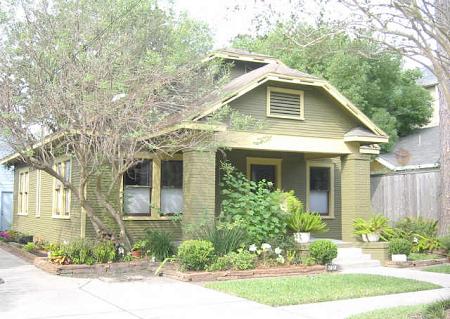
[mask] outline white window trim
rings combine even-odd
[[[309,211],[310,201],[310,167],[325,167],[330,168],[330,185],[329,200],[328,215],[320,215],[324,219],[335,219],[335,179],[334,174],[335,164],[331,160],[327,159],[325,160],[310,160],[306,161],[306,210]]]
[[[266,110],[266,115],[267,117],[287,119],[304,120],[304,91],[300,90],[291,89],[276,87],[269,86],[267,87]],[[270,103],[271,99],[271,92],[276,92],[289,94],[298,95],[300,96],[300,116],[282,115],[276,114],[272,114],[271,111]]]
[[[62,206],[64,207],[63,211],[67,211],[70,215],[64,215],[64,212],[59,214],[56,213],[57,207],[55,206],[56,202],[56,198],[57,194],[55,190],[56,188],[56,184],[60,181],[55,178],[53,178],[52,203],[52,218],[55,219],[70,219],[71,217],[71,192],[69,188],[67,191],[63,191],[62,202]],[[73,169],[72,160],[67,158],[63,158],[54,163],[54,168],[56,171],[57,167],[56,169],[57,164],[62,164],[62,172],[65,172],[65,162],[69,161],[71,167],[70,171],[69,182],[71,182],[72,178]],[[66,202],[66,198],[67,194],[69,197],[69,206],[68,210],[65,206]]]
[[[18,191],[17,204],[18,208],[17,211],[17,215],[22,216],[28,216],[29,208],[29,180],[30,170],[27,166],[27,168],[23,168],[18,170]],[[22,208],[23,210],[23,196],[21,193],[21,181],[22,183],[21,176],[23,174],[27,174],[26,183],[25,187],[27,195],[26,196],[26,200],[25,211],[21,211]]]

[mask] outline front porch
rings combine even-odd
[[[234,149],[225,151],[211,152],[196,150],[185,151],[183,155],[183,195],[184,199],[183,212],[183,223],[199,223],[207,219],[214,220],[220,213],[220,163],[227,160],[250,179],[255,180],[265,179],[272,182],[276,188],[286,191],[293,190],[308,210],[319,212],[327,224],[329,231],[319,236],[347,241],[354,241],[352,230],[352,220],[358,216],[364,217],[370,215],[369,155],[357,153],[342,154],[328,153],[289,152],[248,149]]]

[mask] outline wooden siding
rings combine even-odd
[[[361,124],[347,113],[336,101],[321,89],[308,86],[282,84],[280,83],[268,82],[243,95],[243,96],[230,103],[231,107],[245,114],[250,115],[254,118],[265,122],[264,133],[327,138],[343,138],[344,134],[353,128]],[[266,116],[267,96],[267,86],[301,90],[304,91],[304,120],[293,119],[271,118]]]
[[[277,158],[282,159],[281,170],[282,171],[281,186],[284,191],[288,191],[293,190],[298,198],[304,203],[306,203],[306,164],[304,154],[298,153],[258,151],[241,150],[233,150],[225,153],[220,160],[229,160],[237,169],[246,174],[246,157]],[[335,187],[334,202],[335,218],[323,220],[327,223],[329,228],[328,232],[320,234],[314,234],[315,237],[323,237],[341,239],[341,165],[340,158],[332,158],[331,160],[335,165],[334,179]],[[220,177],[216,185],[219,190]],[[217,196],[217,201],[220,202],[220,196]]]
[[[415,171],[393,173],[385,175],[371,175],[371,201],[373,211],[382,213],[391,220],[396,221],[406,216],[413,217],[422,217],[430,219],[438,219],[439,213],[440,175],[439,170],[425,171],[427,170],[419,170]]]
[[[80,237],[81,223],[80,207],[77,201],[72,197],[70,215],[70,219],[52,218],[53,192],[53,178],[45,172],[41,172],[41,181],[40,185],[41,189],[41,202],[40,217],[36,217],[36,204],[37,170],[30,169],[29,181],[28,216],[17,215],[17,195],[18,183],[17,168],[15,172],[14,195],[14,205],[13,228],[14,229],[24,233],[29,234],[50,242],[55,242],[70,241]],[[75,165],[72,171],[72,182],[78,183],[79,179]]]

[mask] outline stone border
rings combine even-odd
[[[200,272],[184,272],[174,269],[164,269],[160,272],[162,276],[182,281],[189,282],[219,281],[230,280],[243,279],[286,276],[307,275],[325,273],[325,266],[319,265],[315,265],[313,266],[290,266],[267,268],[263,268],[248,270],[236,270],[208,272],[204,271]]]
[[[444,264],[449,262],[449,258],[442,258],[438,259],[422,260],[416,261],[396,262],[390,261],[386,262],[385,265],[386,267],[399,268],[418,268],[435,265]]]

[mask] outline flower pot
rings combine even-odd
[[[132,250],[131,253],[132,257],[139,258],[141,258],[142,254],[140,250]]]
[[[407,260],[407,255],[403,254],[392,254],[391,256],[391,260],[394,262],[406,262]]]
[[[362,234],[361,237],[363,241],[364,242],[368,242],[369,241],[367,235],[368,234]]]
[[[367,238],[369,242],[378,242],[380,239],[380,234],[376,233],[369,233],[368,235],[367,233]]]
[[[297,243],[304,244],[309,242],[310,240],[310,233],[308,232],[296,232],[298,233],[294,233],[294,239]]]

